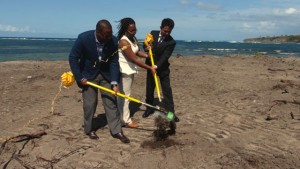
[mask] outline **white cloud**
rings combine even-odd
[[[245,33],[258,34],[273,34],[278,29],[277,24],[271,21],[259,21],[255,22],[244,22],[241,27],[240,31]]]
[[[216,11],[223,10],[223,5],[216,3],[209,3],[200,1],[196,2],[194,1],[190,2],[190,0],[180,0],[180,5],[181,3],[182,7],[194,8],[199,9],[205,11]]]
[[[7,32],[29,32],[34,33],[35,31],[30,29],[30,27],[26,26],[27,27],[20,28],[10,25],[6,25],[0,24],[0,31]]]
[[[196,5],[197,8],[204,10],[214,11],[223,9],[223,6],[219,4],[209,3],[198,2]]]
[[[257,26],[258,26],[258,29],[263,30],[267,30],[265,31],[271,30],[276,28],[276,24],[270,21],[260,21]]]
[[[252,26],[248,23],[243,23],[242,28],[243,31],[246,32],[252,32]]]
[[[274,14],[277,15],[291,15],[299,13],[299,11],[297,9],[293,8],[288,8],[286,9],[274,9]]]
[[[294,14],[298,12],[297,9],[293,8],[289,8],[284,11],[288,14]]]

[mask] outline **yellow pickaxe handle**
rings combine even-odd
[[[171,121],[171,120],[175,119],[173,118],[175,117],[173,112],[166,112],[162,110],[159,106],[154,106],[146,103],[134,98],[123,94],[118,92],[116,93],[112,90],[96,84],[88,81],[87,84],[89,85],[97,88],[112,94],[116,94],[117,96],[125,98],[129,100],[146,106],[149,107],[153,108],[161,112],[165,115],[167,119]]]
[[[156,87],[156,89],[159,101],[160,103],[162,101],[161,98],[160,90],[157,77],[157,76],[156,72],[153,76],[154,76],[155,83]],[[154,66],[154,62],[153,57],[152,50],[150,47],[149,53],[150,57],[149,55],[151,61],[151,65]]]
[[[88,81],[87,84],[91,86],[95,87],[107,92],[112,93],[110,94],[114,94],[116,93],[112,90],[96,84]],[[141,101],[136,99],[129,96],[127,96],[123,94],[118,92],[117,94],[116,92],[117,96],[118,96],[122,97],[134,102],[138,103],[142,103]]]
[[[150,107],[160,111],[162,111],[160,107],[158,106],[154,106],[143,102],[139,100],[129,96],[123,94],[119,92],[115,93],[115,91],[102,86],[96,84],[88,81],[87,84],[89,85],[97,88],[112,94],[115,95],[115,94],[120,97],[124,98],[137,103],[144,105],[148,107]]]

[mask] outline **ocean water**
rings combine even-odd
[[[199,55],[211,55],[224,56],[234,54],[240,54],[255,55],[259,54],[264,55],[268,55],[280,57],[300,57],[300,43],[254,43],[232,42],[218,42],[196,41],[186,41],[178,40],[176,47],[173,53],[174,57],[178,55],[185,57]],[[20,38],[0,37],[0,62],[6,61],[25,60],[47,60],[51,61],[60,60],[68,60],[68,56],[74,42],[75,42],[75,38]],[[139,45],[142,45],[143,40],[139,40]]]
[[[25,60],[48,60],[52,61],[59,60],[67,60],[69,52],[75,40],[76,39],[58,38],[0,38],[0,62],[6,61]]]

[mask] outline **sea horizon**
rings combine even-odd
[[[280,43],[266,42],[251,42],[229,41],[212,41],[190,40],[176,40],[176,46],[173,52],[172,56],[180,56],[184,57],[193,56],[208,56],[212,55],[216,56],[239,55],[267,55],[279,57],[300,57],[300,43],[292,43],[284,42]],[[68,60],[68,56],[74,42],[75,42],[76,38],[52,38],[42,37],[0,37],[0,62],[6,61],[23,60],[47,60],[51,61],[58,60]],[[138,40],[140,48],[142,48],[143,38]]]

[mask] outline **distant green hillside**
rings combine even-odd
[[[252,38],[244,39],[244,42],[287,42],[300,43],[300,35],[284,35],[286,36],[282,36],[266,37]]]

